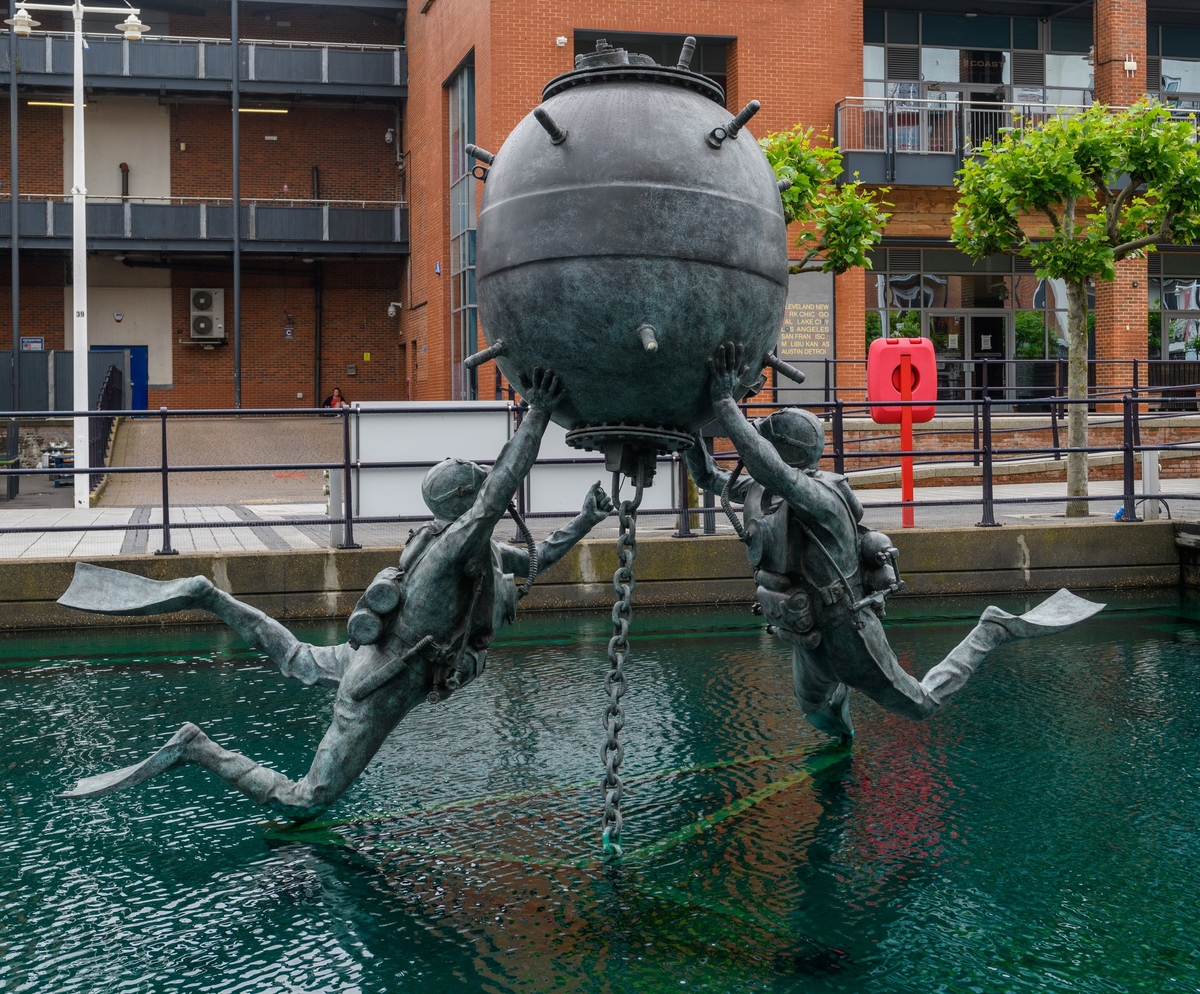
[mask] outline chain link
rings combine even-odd
[[[625,716],[620,702],[629,687],[623,667],[629,656],[629,632],[632,615],[631,597],[635,584],[633,565],[637,550],[636,535],[637,511],[642,499],[643,487],[639,481],[634,500],[619,502],[618,567],[614,573],[613,584],[617,597],[612,610],[613,634],[608,643],[609,669],[605,678],[605,691],[608,698],[601,720],[607,737],[601,748],[601,760],[605,770],[601,783],[604,799],[602,826],[602,841],[606,855],[615,858],[621,854],[620,840],[623,823],[620,807],[623,789],[619,771],[623,758],[623,748],[619,741],[619,733],[624,728]],[[613,489],[615,501],[619,498],[619,474],[614,474]]]

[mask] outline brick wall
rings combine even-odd
[[[476,69],[477,143],[495,152],[513,127],[540,102],[541,87],[552,77],[572,69],[574,30],[709,35],[737,39],[728,46],[727,104],[735,108],[757,98],[764,107],[749,127],[755,136],[801,123],[832,131],[834,102],[862,89],[862,0],[747,0],[702,4],[673,0],[649,4],[627,0],[572,0],[556,4],[522,0],[437,0],[422,13],[416,4],[409,10],[407,29],[411,61],[406,132],[410,162],[412,295],[405,299],[404,339],[417,345],[416,397],[433,399],[449,396],[448,193],[448,127],[445,82],[472,52]],[[861,278],[856,291],[852,277],[839,282],[839,344],[862,336]],[[490,365],[479,369],[480,395],[492,397],[495,376]],[[435,275],[435,262],[443,261],[442,276]],[[555,45],[559,35],[569,39],[565,47]]]
[[[405,400],[407,389],[396,320],[386,314],[397,280],[397,262],[363,260],[323,263],[323,296],[321,396],[314,401],[315,293],[315,266],[281,263],[274,273],[267,264],[244,257],[242,288],[242,403],[244,407],[306,407],[318,405],[336,384],[350,400]],[[151,391],[150,408],[164,405],[175,408],[233,406],[232,270],[176,268],[172,271],[173,352],[174,382],[172,391]],[[227,344],[209,350],[188,340],[190,288],[224,288]],[[284,339],[285,315],[293,317],[294,338]],[[355,376],[347,372],[349,365],[356,366]]]
[[[60,196],[63,189],[63,113],[60,107],[29,107],[23,97],[19,103],[18,127],[20,186],[21,193],[49,194]],[[4,148],[0,160],[0,192],[7,198],[11,189],[9,146],[10,139],[9,116],[6,110],[0,117],[0,147]]]
[[[1112,106],[1129,106],[1146,94],[1146,0],[1096,0],[1094,8],[1095,66],[1095,97],[1098,102]],[[1128,75],[1124,67],[1127,54],[1138,64],[1132,75]]]
[[[43,337],[45,350],[64,348],[64,278],[68,261],[65,257],[56,253],[43,255],[25,251],[21,257],[21,269],[20,304],[21,308],[20,335],[24,337]],[[0,329],[0,349],[11,349],[11,312],[12,308],[10,254],[4,251],[0,256],[0,269],[3,273],[0,283]]]
[[[384,142],[385,132],[397,124],[393,110],[334,108],[302,105],[283,115],[241,113],[241,190],[244,201],[256,198],[307,199],[313,197],[312,166],[319,167],[321,199],[392,201],[400,199],[396,145]],[[231,109],[221,105],[178,103],[171,107],[171,195],[190,197],[230,197],[232,181]]]

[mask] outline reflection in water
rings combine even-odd
[[[70,637],[0,642],[0,715],[7,742],[0,842],[0,989],[7,991],[498,991],[722,991],[1112,990],[1194,991],[1200,984],[1192,911],[1200,877],[1200,809],[1193,778],[1200,756],[1200,683],[1194,679],[1200,624],[1190,604],[1109,611],[1067,638],[1014,644],[996,653],[946,711],[924,725],[905,722],[856,697],[861,738],[851,750],[830,746],[803,722],[791,698],[789,652],[739,615],[640,615],[628,698],[626,859],[617,867],[599,862],[599,729],[605,619],[526,619],[497,647],[487,673],[468,691],[406,720],[325,824],[302,831],[260,824],[261,812],[199,769],[181,770],[134,791],[72,805],[51,796],[76,777],[140,757],[184,720],[202,715],[221,739],[245,741],[251,754],[289,773],[302,769],[328,720],[330,696],[285,681],[221,629]],[[888,627],[903,664],[918,674],[957,641],[979,605],[963,605],[956,620],[922,621],[908,602]]]

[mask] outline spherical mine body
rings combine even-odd
[[[511,383],[540,364],[559,372],[568,393],[553,415],[565,427],[625,423],[692,431],[711,420],[707,360],[720,342],[742,343],[755,377],[776,342],[785,306],[787,275],[786,229],[776,178],[749,132],[711,144],[708,136],[730,124],[732,114],[718,101],[720,89],[692,72],[650,64],[577,70],[548,84],[541,109],[566,136],[556,142],[532,113],[519,123],[500,150],[487,176],[478,223],[477,287],[481,321],[489,341],[505,343],[498,365]]]

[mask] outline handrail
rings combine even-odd
[[[241,46],[256,45],[266,45],[278,47],[315,48],[324,48],[357,51],[406,51],[406,45],[387,45],[295,40],[281,40],[250,38],[243,36],[239,39]],[[231,45],[231,38],[161,35],[143,34],[142,40],[154,42],[164,42],[182,44],[216,44]],[[102,32],[97,33],[85,32],[83,37],[89,41],[120,42],[124,40],[121,34]],[[71,40],[74,36],[74,32],[52,31],[39,31],[36,37],[51,37]]]
[[[241,200],[242,205],[256,204],[317,207],[321,206],[342,207],[381,207],[390,208],[407,205],[405,200],[395,200],[280,198],[253,197],[243,196]],[[87,203],[118,204],[180,205],[185,206],[189,204],[232,205],[232,197],[206,196],[169,196],[165,197],[102,195],[87,195]],[[23,193],[18,196],[21,201],[43,203],[47,201],[66,203],[72,203],[71,195],[63,193]],[[1,203],[10,198],[0,198]]]

